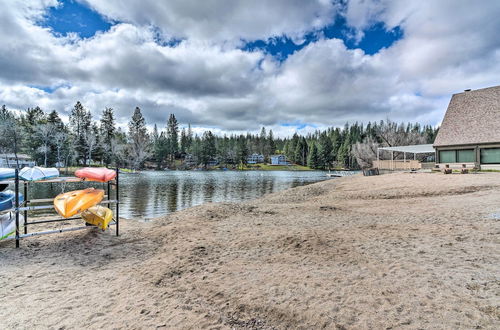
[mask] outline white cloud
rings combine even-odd
[[[257,131],[264,124],[282,135],[295,130],[294,126],[281,126],[285,123],[311,124],[302,130],[309,131],[329,125],[341,125],[346,122],[391,119],[437,124],[441,119],[451,94],[467,88],[481,88],[499,84],[500,70],[499,5],[498,1],[484,1],[479,5],[464,1],[413,1],[403,5],[401,1],[351,1],[343,11],[350,25],[357,29],[360,39],[364,29],[382,21],[389,30],[398,25],[405,31],[403,39],[374,55],[367,55],[360,49],[347,49],[341,39],[321,39],[296,52],[281,63],[260,51],[248,52],[235,47],[240,39],[270,38],[285,34],[299,41],[305,33],[331,23],[337,6],[328,1],[261,1],[257,2],[239,1],[167,1],[88,1],[93,7],[111,19],[123,21],[87,40],[76,36],[56,37],[50,31],[35,24],[56,1],[9,1],[0,13],[0,38],[3,46],[0,55],[0,104],[19,109],[37,105],[48,111],[54,109],[67,114],[77,100],[81,101],[98,117],[106,105],[115,108],[121,124],[127,122],[136,105],[142,108],[149,123],[164,126],[169,113],[174,112],[182,123],[191,123],[200,130],[211,128],[217,131]],[[167,37],[186,38],[175,46],[157,44],[155,26],[159,27]],[[32,86],[52,86],[56,92],[48,93]]]
[[[246,0],[171,0],[167,1],[145,0],[140,1],[132,0],[111,0],[107,1],[93,0],[85,0],[88,4],[111,19],[123,21],[145,26],[153,25],[161,29],[166,36],[214,42],[237,42],[241,39],[251,40],[264,39],[275,36],[288,35],[294,38],[299,38],[305,33],[314,29],[319,29],[330,23],[339,7],[329,0],[254,0],[250,2]]]

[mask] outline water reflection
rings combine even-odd
[[[126,218],[150,218],[160,216],[178,210],[208,202],[241,201],[256,198],[266,194],[323,180],[327,178],[324,172],[272,171],[252,171],[246,172],[224,171],[171,171],[159,172],[151,171],[138,174],[120,174],[120,190],[121,194],[120,215]],[[63,191],[68,191],[92,186],[103,189],[107,186],[99,183],[72,183],[64,184],[57,183],[53,184],[31,184],[30,189],[30,198],[45,198],[54,197]]]

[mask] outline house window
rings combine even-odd
[[[440,163],[456,163],[456,151],[454,150],[448,150],[444,151],[440,151],[439,153],[439,157]]]
[[[457,150],[457,158],[459,163],[466,163],[475,162],[475,154],[474,149],[467,149],[463,150]]]
[[[500,148],[489,148],[485,149],[481,149],[481,163],[484,164],[500,164]]]

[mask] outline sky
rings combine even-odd
[[[216,133],[258,132],[263,125],[282,136],[351,123],[384,120],[419,122],[423,124],[439,125],[453,93],[500,85],[500,1],[428,0],[204,0],[140,0],[10,0],[3,3],[0,13],[0,104],[21,111],[38,105],[46,111],[57,110],[66,119],[74,104],[80,100],[97,120],[105,107],[113,107],[120,125],[125,126],[137,105],[141,108],[148,124],[164,128],[169,114],[174,113],[182,125],[190,124],[199,132],[210,129]]]

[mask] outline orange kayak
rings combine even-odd
[[[75,171],[75,176],[90,181],[107,182],[114,179],[116,176],[116,171],[110,169],[104,168],[98,168],[86,167]]]
[[[75,215],[96,205],[101,202],[104,196],[104,190],[97,189],[93,188],[86,188],[88,189],[73,191],[69,192],[58,195],[54,200],[54,206],[57,212],[63,217],[68,218]]]

